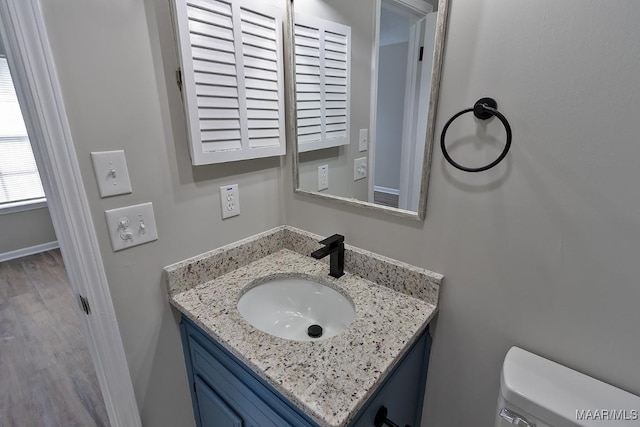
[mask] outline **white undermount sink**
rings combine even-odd
[[[257,285],[241,296],[237,306],[239,311],[246,321],[259,330],[281,338],[298,341],[311,341],[327,339],[338,334],[350,326],[355,317],[355,309],[353,303],[341,293],[326,285],[304,278],[288,278],[284,279],[276,279]]]

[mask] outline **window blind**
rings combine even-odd
[[[6,58],[0,56],[0,209],[5,204],[43,198],[45,196],[29,140]]]

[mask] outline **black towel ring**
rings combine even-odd
[[[473,108],[466,109],[453,116],[445,125],[441,137],[441,148],[445,159],[455,167],[466,172],[481,172],[492,168],[501,162],[506,156],[510,148],[512,140],[512,131],[509,123],[505,116],[497,110],[497,102],[491,98],[482,98],[475,103]],[[446,148],[445,142],[446,132],[455,119],[469,112],[473,112],[476,118],[482,120],[486,120],[494,116],[500,120],[505,128],[507,136],[506,144],[503,151],[495,161],[485,166],[476,168],[472,168],[461,165],[452,159]]]

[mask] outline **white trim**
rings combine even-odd
[[[41,198],[32,200],[13,202],[4,204],[0,204],[0,216],[10,214],[33,210],[46,208],[48,205],[46,198]]]
[[[378,64],[379,56],[380,28],[382,0],[376,0],[376,13],[374,27],[374,42],[372,48],[371,79],[371,83],[370,112],[368,158],[368,203],[374,203],[375,163],[377,128],[377,109],[378,87]]]
[[[140,427],[141,422],[120,334],[87,198],[81,176],[52,55],[38,0],[2,0],[0,4],[0,30],[30,139],[49,205],[52,221],[58,238],[68,275],[74,292],[81,293],[92,303],[92,315],[80,317],[83,331],[93,362],[112,427]]]
[[[3,253],[0,253],[0,263],[24,257],[59,248],[58,241],[54,241],[45,243],[32,246],[25,248],[7,252]]]
[[[416,141],[415,134],[416,123],[414,119],[417,94],[416,95],[418,63],[418,55],[420,43],[420,32],[423,25],[423,18],[411,25],[411,32],[408,47],[408,51],[404,105],[403,128],[401,139],[401,156],[400,187],[401,193],[399,199],[399,207],[409,210],[410,186],[410,177],[413,173],[413,166],[412,157],[414,153]]]
[[[374,186],[374,192],[384,193],[387,194],[399,196],[400,194],[400,190],[381,186]]]

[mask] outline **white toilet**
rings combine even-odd
[[[495,427],[603,427],[628,427],[633,426],[640,427],[640,397],[636,396],[556,363],[516,347],[512,347],[506,355],[501,376],[501,383]]]

